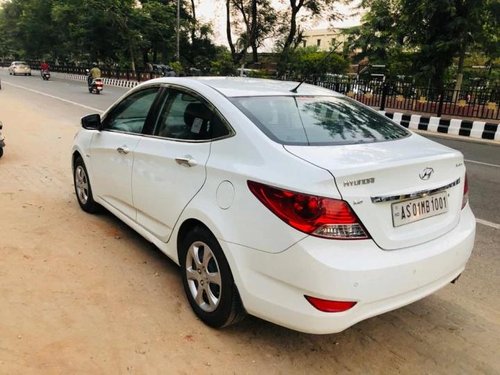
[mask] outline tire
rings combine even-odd
[[[3,155],[3,147],[0,147],[0,159]]]
[[[78,203],[83,210],[89,213],[96,213],[99,209],[99,205],[94,201],[90,182],[86,168],[84,163],[81,157],[78,157],[75,161],[73,175],[75,191]]]
[[[179,250],[179,260],[181,268],[183,285],[188,300],[196,316],[206,324],[215,328],[221,328],[235,323],[241,320],[245,313],[228,263],[218,242],[212,233],[204,227],[199,226],[192,229],[181,242]]]

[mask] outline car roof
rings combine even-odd
[[[269,96],[316,96],[320,95],[337,96],[342,96],[330,90],[304,83],[299,87],[296,93],[290,91],[299,85],[299,82],[265,79],[241,77],[170,77],[168,78],[160,78],[155,80],[163,83],[180,84],[189,86],[202,84],[210,87],[218,91],[227,97]]]

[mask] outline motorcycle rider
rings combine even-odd
[[[43,72],[45,71],[49,71],[49,65],[46,61],[42,61],[40,65],[40,73],[43,77]]]
[[[88,86],[90,86],[95,78],[101,78],[101,71],[98,67],[97,62],[96,64],[94,61],[93,66],[89,73],[88,80]]]

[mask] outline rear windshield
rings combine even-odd
[[[386,117],[368,109],[349,98],[325,96],[270,96],[268,97],[236,97],[230,99],[236,106],[270,138],[282,144],[305,145],[323,145],[367,143],[399,139],[410,135],[407,130],[393,123]]]

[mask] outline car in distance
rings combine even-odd
[[[31,69],[29,65],[26,62],[22,61],[13,61],[9,67],[8,70],[10,75],[30,75],[31,77]]]
[[[321,334],[339,332],[362,320],[400,307],[427,296],[453,281],[462,273],[471,254],[475,236],[475,219],[469,206],[466,172],[462,154],[411,132],[354,100],[320,87],[292,82],[233,77],[172,78],[152,79],[131,90],[102,115],[94,114],[84,117],[72,149],[72,167],[77,200],[83,211],[94,212],[103,206],[159,248],[179,265],[187,298],[195,314],[211,327],[222,327],[238,321],[245,312],[298,331]]]

